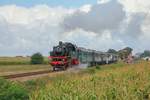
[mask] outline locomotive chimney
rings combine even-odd
[[[61,41],[59,41],[59,45],[62,45],[64,43]]]

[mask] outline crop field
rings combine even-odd
[[[150,62],[142,61],[140,61],[134,64],[126,64],[121,62],[114,64],[98,66],[81,70],[79,72],[67,71],[62,72],[58,73],[54,73],[54,75],[49,75],[45,77],[40,78],[23,82],[14,82],[21,85],[18,86],[22,86],[26,92],[23,92],[24,94],[21,95],[29,96],[26,98],[21,100],[28,100],[26,99],[33,100],[149,100],[150,98]],[[18,95],[16,91],[14,95]],[[18,93],[20,94],[22,91]]]
[[[48,64],[48,60],[45,56],[44,60],[44,64],[35,65],[31,65],[30,62],[30,57],[0,57],[0,75],[4,75],[16,73],[26,72],[36,70],[46,70],[50,69],[50,65]]]
[[[0,57],[0,65],[29,65],[30,63],[30,57]],[[48,58],[46,57],[44,57],[44,64],[47,64],[48,60]]]
[[[82,71],[78,73],[65,73],[52,78],[48,78],[48,77],[44,79],[32,81],[28,81],[28,87],[32,86],[33,85],[35,81],[40,83],[41,84],[35,83],[38,84],[34,91],[30,94],[30,99],[33,100],[146,100],[150,99],[150,63],[148,62],[138,62],[140,63],[130,65],[121,63],[109,65],[106,65],[102,67],[90,68]]]

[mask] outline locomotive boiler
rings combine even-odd
[[[84,64],[88,64],[88,66],[93,66],[103,64],[107,64],[117,62],[118,58],[118,55],[115,54],[102,52],[94,50],[82,48],[81,47],[77,47],[77,46],[71,43],[67,42],[63,43],[65,42],[59,42],[59,45],[53,47],[53,49],[50,53],[50,57],[49,58],[51,59],[50,64],[53,68],[54,72],[56,69],[56,68],[60,68],[64,70],[69,67],[71,67],[75,65]]]

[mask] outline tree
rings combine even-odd
[[[129,47],[127,47],[122,50],[126,50],[127,54],[130,55],[128,54],[132,53],[133,49]]]
[[[113,49],[110,49],[106,52],[109,53],[117,54],[117,51]]]
[[[36,53],[32,55],[31,58],[31,64],[42,64],[44,62],[44,58],[41,53]]]
[[[133,49],[129,47],[127,47],[123,49],[118,51],[119,56],[121,59],[125,59],[126,58],[131,54]]]
[[[141,54],[140,57],[150,57],[150,51],[149,50],[145,50],[144,53]]]

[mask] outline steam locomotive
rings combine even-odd
[[[83,64],[88,64],[88,66],[93,66],[103,64],[107,64],[117,62],[118,58],[118,55],[109,53],[102,52],[94,50],[82,48],[81,47],[77,47],[77,46],[73,44],[68,42],[64,42],[64,43],[60,41],[59,44],[59,45],[53,47],[53,49],[50,53],[50,54],[49,58],[51,59],[50,64],[53,68],[53,72],[54,71],[58,68],[60,68],[64,70],[65,70],[69,67],[76,65]]]

